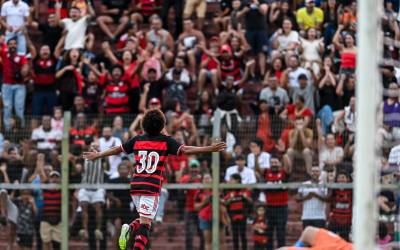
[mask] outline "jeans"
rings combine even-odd
[[[168,190],[167,190],[163,188],[161,190],[160,196],[159,203],[156,215],[156,217],[161,218],[163,218],[164,214],[164,212],[165,204],[168,199],[169,193],[168,195]]]
[[[241,241],[241,245],[243,250],[247,250],[247,246],[246,227],[246,219],[238,221],[231,221],[232,230],[232,234],[233,240],[234,250],[239,250],[239,237]]]
[[[267,249],[271,250],[276,248],[273,248],[274,237],[274,233],[276,230],[277,241],[278,245],[277,248],[285,246],[286,236],[286,227],[288,216],[288,207],[286,206],[267,206],[266,211],[268,228],[267,230],[268,240]]]
[[[325,228],[326,224],[326,221],[321,219],[311,219],[309,220],[305,220],[301,221],[303,222],[303,228],[304,230],[307,226],[311,226],[319,228]]]
[[[9,32],[7,31],[5,35],[5,40],[7,41],[12,38],[16,37],[17,41],[17,53],[23,55],[25,55],[27,50],[26,45],[26,40],[25,35],[21,32]]]
[[[32,112],[33,116],[40,116],[44,114],[45,107],[47,108],[46,110],[46,114],[52,114],[54,106],[56,106],[57,102],[57,96],[55,92],[53,91],[34,91],[32,99]]]
[[[12,110],[14,109],[17,116],[20,120],[23,127],[24,125],[24,113],[26,93],[26,86],[23,84],[4,84],[3,82],[2,89],[3,110],[4,114],[4,125],[6,130],[10,130],[11,128],[10,120],[12,116]]]
[[[204,238],[203,234],[200,230],[199,227],[198,216],[197,212],[193,211],[194,212],[185,211],[185,215],[184,221],[186,222],[185,225],[185,233],[186,231],[185,238],[185,242],[186,250],[193,250],[193,241],[194,233],[196,232],[200,239],[200,250],[204,250]]]

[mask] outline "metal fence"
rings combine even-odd
[[[152,240],[153,244],[152,249],[184,249],[186,244],[184,239],[189,232],[195,239],[199,238],[193,228],[188,230],[184,227],[188,222],[184,216],[185,194],[191,193],[187,190],[197,190],[212,189],[212,249],[232,249],[232,232],[226,233],[225,231],[230,225],[220,224],[220,200],[229,190],[251,190],[255,199],[246,212],[246,230],[249,249],[253,246],[251,235],[253,234],[252,225],[254,218],[254,209],[257,204],[266,205],[262,198],[259,202],[260,195],[266,192],[287,190],[289,194],[287,226],[285,232],[287,244],[292,244],[300,234],[302,229],[301,215],[302,204],[295,200],[299,189],[314,188],[334,190],[353,189],[353,184],[330,183],[309,185],[303,183],[301,178],[287,183],[275,184],[268,183],[242,184],[232,184],[226,183],[220,178],[225,170],[219,167],[226,165],[221,164],[220,154],[214,153],[211,160],[212,184],[206,184],[199,183],[191,184],[166,183],[163,187],[169,194],[169,198],[165,206],[164,222],[155,224]],[[108,192],[115,190],[129,190],[129,184],[115,184],[107,183],[99,185],[85,185],[77,183],[70,183],[71,170],[69,162],[70,142],[69,134],[70,129],[69,125],[73,123],[69,113],[64,113],[64,129],[62,145],[62,181],[60,185],[44,184],[0,184],[0,189],[13,190],[19,190],[30,189],[34,190],[55,189],[61,189],[62,193],[62,249],[70,249],[74,247],[93,249],[93,245],[98,244],[100,249],[115,249],[115,242],[118,229],[109,225],[114,223],[109,198],[103,206],[104,234],[106,241],[93,240],[93,234],[83,241],[79,237],[79,230],[82,226],[79,222],[82,218],[82,211],[77,203],[76,191],[83,188],[90,189],[104,189]],[[256,119],[252,118],[244,118],[235,133],[236,138],[240,138],[242,143],[247,143],[257,136],[255,123]],[[399,241],[398,222],[399,224],[398,209],[392,213],[395,217],[381,216],[382,221],[387,225],[389,235]],[[217,110],[213,122],[212,138],[221,139],[220,114]],[[395,204],[399,199],[399,184],[384,184],[380,189],[390,191],[395,195]],[[96,211],[91,208],[89,214],[89,224],[96,224]],[[101,125],[111,124],[111,119],[99,119]],[[299,168],[297,175],[301,177],[306,176],[304,168]],[[201,240],[195,240],[193,249],[199,249]],[[326,212],[326,226],[328,226],[330,213]],[[5,246],[4,234],[0,241],[1,246]],[[129,213],[134,214],[134,209],[130,208]],[[329,211],[330,202],[326,204]],[[224,126],[226,120],[222,119]],[[132,116],[126,119],[132,120]],[[280,138],[276,135],[275,139]]]

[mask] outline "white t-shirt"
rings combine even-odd
[[[279,50],[283,50],[287,48],[291,43],[299,43],[299,35],[297,31],[291,31],[288,36],[283,35],[279,35],[277,39],[279,43]]]
[[[21,0],[20,0],[16,6],[12,1],[8,1],[3,4],[1,8],[1,15],[2,17],[6,17],[6,21],[8,25],[12,26],[15,29],[24,26],[26,18],[29,17],[29,7],[26,3]]]
[[[108,156],[108,160],[110,167],[108,175],[109,174],[110,179],[118,178],[119,176],[118,171],[118,167],[121,162],[121,157],[118,155]],[[103,136],[99,140],[99,147],[100,151],[103,151],[108,149],[112,147],[119,146],[122,144],[120,139],[116,137],[111,137],[107,142]]]
[[[266,152],[261,152],[261,153],[258,159],[259,167],[262,169],[266,169],[270,168],[270,154]],[[250,153],[247,158],[247,163],[249,168],[254,170],[255,168],[255,155],[252,153]]]
[[[310,85],[311,84],[312,84],[311,80],[312,78],[310,73],[307,69],[300,67],[298,67],[295,71],[291,71],[288,75],[289,84],[289,88],[298,87],[299,87],[298,77],[302,74],[304,74],[306,75]]]
[[[89,16],[85,16],[78,19],[80,20],[74,21],[70,18],[66,18],[61,21],[64,23],[65,29],[69,31],[68,32],[66,36],[64,49],[69,50],[74,48],[78,48],[79,49],[84,48],[85,42],[85,38],[88,25],[88,22]]]
[[[319,165],[321,169],[323,168],[325,160],[326,161],[331,161],[329,162],[336,161],[340,158],[343,158],[344,154],[343,148],[336,146],[333,150],[329,150],[325,145],[321,147],[319,154]]]
[[[326,203],[314,197],[304,202],[303,203],[302,220],[326,220]],[[303,197],[308,195],[311,191],[321,196],[327,196],[327,192],[328,192],[326,188],[320,188],[317,187],[313,188],[301,188],[297,191],[302,194]],[[307,181],[303,183],[306,184],[312,184],[312,182],[311,181]]]
[[[229,181],[232,174],[240,173],[238,174],[240,174],[242,182],[240,183],[245,184],[252,184],[257,182],[255,174],[253,170],[247,167],[244,167],[242,171],[239,173],[238,170],[238,166],[236,165],[227,168],[225,176],[225,181],[227,182]]]
[[[44,131],[42,126],[40,126],[40,127],[33,130],[31,137],[32,140],[37,141],[35,140],[40,140],[37,144],[37,148],[41,150],[50,150],[55,148],[58,142],[62,140],[62,132],[52,129],[49,131]]]

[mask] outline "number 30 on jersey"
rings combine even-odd
[[[158,163],[160,158],[158,153],[153,151],[150,152],[146,151],[139,151],[138,153],[140,160],[139,159],[140,164],[137,165],[136,169],[136,173],[141,173],[144,171],[149,174],[151,174],[155,172],[157,168]]]

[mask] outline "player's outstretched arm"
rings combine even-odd
[[[99,152],[93,149],[91,151],[83,153],[83,158],[89,160],[94,160],[105,157],[115,155],[117,155],[123,152],[121,146],[116,146],[101,152]]]
[[[189,146],[183,146],[181,150],[182,154],[187,154],[185,155],[194,154],[199,154],[204,153],[217,152],[224,151],[226,148],[227,147],[225,142],[219,142],[215,143],[211,144],[213,145],[203,147]]]

